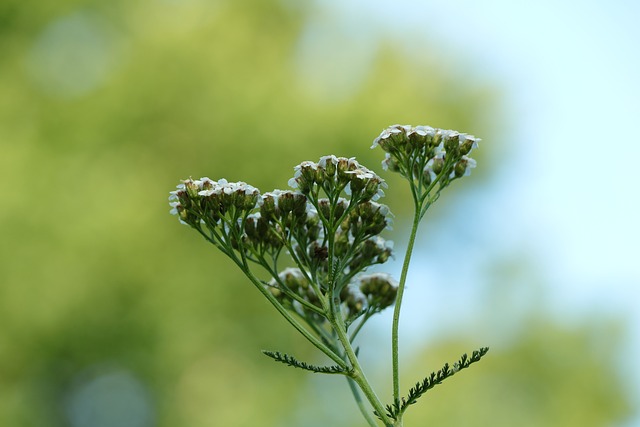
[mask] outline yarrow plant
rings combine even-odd
[[[392,243],[380,235],[391,226],[393,216],[388,207],[378,202],[388,185],[382,178],[352,158],[324,156],[317,162],[306,161],[296,166],[288,185],[294,190],[276,190],[264,193],[247,183],[205,178],[183,180],[170,195],[171,212],[229,257],[282,316],[311,343],[334,363],[326,366],[309,364],[282,352],[262,351],[266,356],[290,366],[317,373],[345,376],[359,408],[370,426],[398,427],[403,425],[403,416],[408,407],[431,388],[482,358],[489,349],[484,347],[431,374],[410,389],[405,397],[400,396],[398,356],[398,335],[400,312],[407,274],[419,223],[428,209],[451,183],[469,174],[477,162],[468,156],[480,140],[470,135],[425,126],[394,125],[384,130],[374,141],[372,148],[379,147],[385,150],[384,169],[399,173],[409,182],[415,211],[411,232],[399,282],[386,273],[366,273],[369,267],[386,262],[392,255]],[[393,305],[392,353],[393,403],[383,405],[361,367],[354,342],[365,323],[373,316]]]

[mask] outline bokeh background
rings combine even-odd
[[[485,360],[429,393],[408,412],[405,425],[578,426],[640,426],[640,275],[636,260],[640,236],[637,182],[639,77],[640,7],[634,1],[451,1],[139,0],[34,2],[6,0],[0,3],[0,173],[5,184],[0,209],[0,425],[69,427],[268,426],[363,426],[343,379],[306,374],[271,362],[259,350],[278,349],[311,361],[323,362],[216,250],[168,214],[167,194],[182,178],[206,176],[247,181],[264,191],[285,187],[294,165],[329,154],[353,157],[380,173],[381,152],[367,149],[382,128],[398,122],[456,129],[483,138],[473,174],[447,190],[422,225],[401,326],[403,389],[465,352],[486,344],[492,348]],[[372,321],[361,340],[361,356],[379,390],[390,390],[389,358],[390,315]],[[397,215],[392,237],[400,254],[407,238],[408,192],[399,178],[383,174],[390,186],[385,201]],[[384,269],[398,275],[400,257]]]

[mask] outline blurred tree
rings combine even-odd
[[[477,425],[510,426],[515,424],[525,426],[602,426],[619,425],[630,415],[631,401],[623,393],[624,387],[622,379],[616,369],[611,367],[612,361],[617,359],[621,344],[619,327],[609,324],[609,331],[599,331],[586,325],[576,328],[567,328],[539,318],[529,320],[529,324],[523,325],[516,340],[494,347],[491,356],[456,379],[437,387],[411,410],[406,417],[406,425],[435,425],[460,426]],[[444,360],[456,358],[456,354],[468,351],[469,343],[449,341],[428,349],[423,356],[417,358],[422,366],[428,365],[438,369]],[[416,365],[412,373],[416,375]],[[407,387],[411,384],[407,378]]]
[[[26,2],[8,0],[0,3],[0,173],[11,186],[4,193],[0,222],[0,425],[113,426],[116,418],[91,418],[91,414],[109,414],[109,395],[139,396],[130,400],[141,416],[128,425],[248,426],[277,424],[291,409],[291,391],[307,378],[299,372],[280,369],[258,352],[262,348],[283,349],[302,356],[312,351],[271,309],[221,255],[169,217],[166,196],[181,177],[207,175],[247,181],[265,191],[285,186],[295,164],[327,154],[357,156],[363,164],[377,169],[381,154],[368,152],[368,145],[381,129],[395,122],[423,123],[488,135],[491,126],[479,112],[495,99],[491,90],[458,80],[439,65],[426,44],[421,54],[402,52],[394,41],[371,41],[375,54],[347,96],[315,96],[321,89],[309,87],[294,65],[300,38],[314,11],[310,6],[276,1],[173,1],[169,0]],[[385,201],[401,214],[406,189],[391,177],[390,185],[399,184]]]

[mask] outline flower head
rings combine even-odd
[[[468,156],[472,150],[478,147],[479,138],[452,130],[438,129],[427,126],[394,125],[383,130],[373,143],[372,148],[379,146],[386,152],[382,165],[384,169],[398,172],[411,182],[411,186],[418,186],[423,190],[432,189],[434,183],[438,182],[437,192],[449,184],[452,180],[469,174],[471,168],[475,167],[475,161]]]
[[[383,273],[372,273],[374,274],[363,275],[358,278],[360,291],[365,295],[370,306],[374,307],[376,311],[380,311],[394,303],[397,294],[398,284],[389,274]]]
[[[178,185],[176,190],[170,192],[169,200],[171,208],[171,213],[179,215],[182,222],[195,226],[198,222],[203,222],[209,226],[216,226],[229,212],[233,218],[228,218],[229,222],[234,222],[245,213],[249,212],[256,207],[260,193],[258,189],[244,182],[229,182],[225,179],[214,181],[206,176],[197,180],[191,179],[184,180]]]

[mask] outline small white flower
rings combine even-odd
[[[288,276],[292,276],[297,279],[300,280],[304,280],[305,278],[301,270],[298,268],[287,267],[282,271],[278,274],[282,279],[286,278]]]
[[[220,186],[222,187],[222,191],[227,195],[231,195],[232,194],[236,191],[237,185],[234,183],[227,183],[227,184]]]
[[[471,169],[475,168],[477,164],[476,160],[468,157],[466,156],[462,156],[460,161],[459,162],[459,163],[463,163],[465,165],[465,169],[462,175],[463,176],[469,176],[471,173]],[[448,177],[452,179],[456,177],[455,168]]]
[[[392,158],[390,154],[389,153],[385,153],[385,158],[382,162],[382,166],[383,170],[387,171],[389,168],[390,163],[392,162]]]
[[[274,189],[273,191],[264,193],[261,196],[258,200],[258,206],[262,206],[264,204],[264,200],[268,198],[272,198],[274,201],[275,206],[278,206],[278,201],[282,194],[286,193],[290,193],[295,194],[294,192],[287,190]]]
[[[359,163],[356,159],[356,157],[351,157],[349,158],[341,158],[347,160],[348,169],[350,170],[353,169],[367,169],[362,166]]]
[[[260,193],[259,189],[248,184],[245,184],[243,187],[245,194],[252,195],[259,195]]]
[[[470,158],[466,156],[462,156],[462,160],[466,161],[466,168],[463,176],[469,176],[471,173],[471,169],[475,168],[477,165],[477,163],[475,159]]]
[[[393,216],[388,206],[384,204],[382,204],[375,202],[370,202],[371,205],[373,209],[377,211],[384,216]]]
[[[372,149],[379,145],[379,141],[386,139],[395,134],[402,133],[403,129],[406,132],[411,129],[411,125],[402,125],[396,124],[384,129],[376,139],[375,138],[371,147]]]
[[[361,179],[372,179],[376,177],[375,173],[372,172],[368,170],[361,168],[363,169],[357,169],[353,170],[345,171],[346,174],[351,174],[356,176],[356,178]]]
[[[398,287],[398,283],[390,274],[380,272],[374,273],[365,275],[361,275],[358,280],[362,283],[374,281],[385,282],[396,288]]]
[[[478,142],[482,140],[480,138],[476,138],[472,135],[468,135],[465,134],[461,135],[460,144],[462,144],[466,142],[467,141],[472,141],[472,146],[471,144],[472,149],[477,149],[478,147]],[[464,136],[464,137],[461,136],[465,135]]]
[[[436,132],[436,131],[433,127],[420,125],[412,129],[412,132],[414,132],[422,136],[428,136],[426,135],[434,136]]]
[[[173,215],[177,215],[179,214],[178,207],[181,207],[181,203],[179,202],[172,202],[168,204],[171,206],[170,214]]]
[[[329,156],[325,156],[321,157],[317,165],[321,168],[326,169],[327,162],[329,162],[334,165],[338,165],[338,158],[334,155],[327,155]]]
[[[452,130],[439,129],[438,132],[439,133],[441,134],[443,139],[449,139],[460,136],[460,134],[458,131]]]
[[[315,207],[309,202],[307,202],[306,210],[308,218],[316,217],[318,214],[318,213]]]
[[[318,164],[314,162],[310,161],[304,161],[298,165],[294,167],[294,177],[299,177],[301,174],[301,170],[304,168],[310,168],[314,170],[317,170],[318,166]]]

